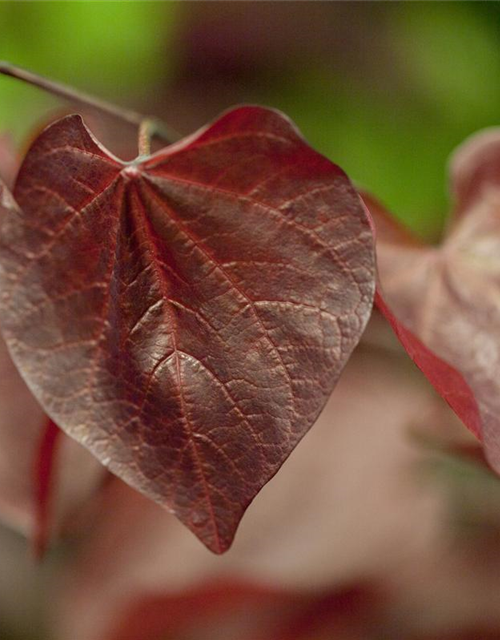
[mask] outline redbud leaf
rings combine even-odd
[[[29,149],[15,183],[15,200],[0,224],[1,314],[4,334],[18,368],[51,418],[67,433],[90,450],[109,469],[143,494],[174,512],[213,552],[227,550],[245,509],[260,489],[276,472],[319,415],[364,328],[370,312],[374,286],[373,241],[364,211],[344,172],[309,147],[284,115],[258,107],[241,107],[225,114],[216,122],[182,142],[126,164],[100,145],[77,116],[68,116],[46,129]]]

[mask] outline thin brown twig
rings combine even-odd
[[[132,110],[123,108],[77,90],[62,83],[56,82],[5,61],[0,61],[0,74],[20,80],[76,104],[88,107],[109,115],[137,128],[146,120],[150,122],[151,136],[170,144],[180,139],[180,135],[159,119],[141,114]]]

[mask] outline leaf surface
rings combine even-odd
[[[452,162],[452,188],[456,202],[450,227],[440,246],[428,246],[409,238],[409,233],[388,222],[390,217],[377,202],[367,196],[366,203],[374,219],[377,232],[377,259],[387,314],[393,315],[393,324],[424,346],[429,359],[421,368],[440,393],[447,389],[450,403],[469,428],[484,441],[486,454],[496,470],[500,471],[500,185],[498,170],[500,164],[500,132],[495,130],[482,133],[465,143],[454,156]],[[439,370],[435,361],[436,357],[448,364],[448,370]]]
[[[246,106],[229,112],[195,135],[150,157],[124,164],[96,142],[78,115],[54,123],[33,143],[19,172],[14,191],[17,203],[2,220],[0,249],[3,328],[9,347],[29,386],[54,421],[126,482],[173,512],[212,550],[220,553],[229,547],[242,514],[261,487],[272,477],[320,413],[363,330],[371,309],[374,285],[373,242],[365,214],[344,172],[306,145],[291,123],[276,111]]]
[[[211,580],[250,581],[273,589],[316,593],[356,582],[361,576],[400,575],[404,568],[412,576],[415,572],[414,555],[431,548],[435,536],[441,540],[442,504],[430,485],[415,479],[415,465],[421,453],[408,436],[408,431],[434,407],[435,395],[405,354],[392,348],[366,348],[362,344],[350,359],[336,389],[314,427],[274,479],[262,491],[247,512],[231,551],[219,558],[207,553],[174,518],[114,477],[107,486],[92,525],[74,561],[67,565],[57,609],[60,629],[57,638],[76,640],[108,640],[126,612],[127,627],[138,603],[150,595],[165,596],[185,591]],[[397,343],[389,328],[383,323],[391,344]],[[444,414],[455,418],[444,402]],[[205,634],[216,639],[223,634]]]

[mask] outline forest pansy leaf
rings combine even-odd
[[[15,206],[7,207],[0,224],[1,317],[5,337],[18,368],[49,416],[67,433],[90,450],[111,471],[151,499],[173,511],[211,550],[220,553],[228,548],[245,509],[260,489],[276,472],[319,415],[368,320],[374,291],[373,239],[360,200],[342,170],[310,148],[286,117],[260,107],[242,107],[226,113],[219,120],[183,141],[130,163],[120,161],[98,143],[78,116],[68,116],[45,129],[25,156],[14,188]]]

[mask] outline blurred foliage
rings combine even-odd
[[[302,68],[269,95],[270,102],[286,111],[297,121],[312,144],[344,168],[354,181],[374,193],[401,219],[422,235],[437,239],[449,206],[446,169],[449,154],[465,138],[482,127],[500,125],[500,8],[498,3],[399,3],[381,3],[381,10],[386,12],[386,32],[378,36],[385,39],[384,49],[389,50],[392,67],[386,69],[385,78],[376,78],[380,85],[374,88],[370,78],[336,74],[319,63],[314,69]]]
[[[345,88],[328,74],[309,74],[305,77],[296,77],[295,83],[271,102],[293,116],[306,136],[316,148],[341,166],[358,186],[375,194],[396,215],[424,236],[436,237],[442,225],[446,202],[444,179],[444,168],[448,154],[454,145],[445,135],[436,136],[428,119],[420,119],[418,110],[411,106],[399,109],[390,103],[390,95],[376,99],[361,86]]]
[[[51,78],[72,84],[81,89],[92,91],[105,98],[129,102],[144,89],[163,79],[173,65],[174,55],[166,47],[176,26],[177,4],[170,2],[0,2],[1,58]],[[26,123],[36,120],[47,107],[57,104],[55,100],[35,89],[11,80],[1,81],[0,129],[8,129],[18,135],[26,132]]]
[[[500,539],[500,479],[487,465],[484,461],[476,460],[460,452],[437,450],[425,460],[424,467],[433,481],[444,489],[447,501],[450,529],[451,533],[463,539],[469,538],[484,543],[491,539],[497,546]]]

